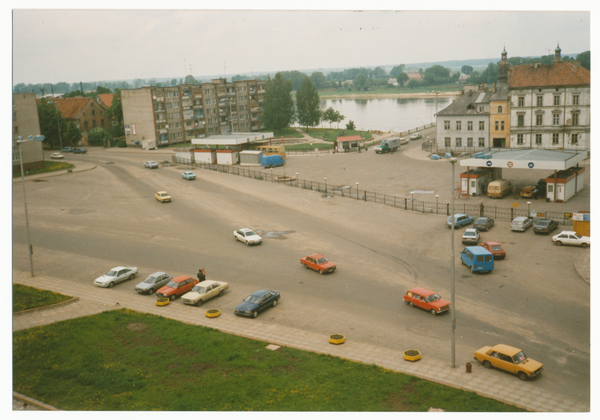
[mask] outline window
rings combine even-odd
[[[553,189],[554,185],[552,184],[548,184],[547,187],[547,192],[549,193],[553,193]]]
[[[543,96],[539,95],[538,97],[537,95],[537,106],[543,106]]]
[[[451,145],[451,141],[450,137],[445,137],[444,142],[445,147],[450,147]]]
[[[499,131],[499,121],[495,121],[495,125],[494,128],[495,126],[495,131]]]
[[[449,120],[445,120],[444,123],[444,128],[445,130],[449,130],[450,128],[450,122]]]
[[[537,114],[536,117],[536,125],[539,126],[543,125],[543,115],[541,114]]]
[[[92,112],[92,116],[95,116],[95,109],[93,109]]]
[[[552,143],[553,145],[557,145],[559,142],[559,133],[553,133],[552,136]]]
[[[560,95],[554,95],[554,105],[556,106],[560,105]]]
[[[467,147],[473,147],[473,138],[467,138]]]
[[[462,147],[462,138],[456,138],[456,147]]]
[[[478,143],[479,147],[485,147],[485,138],[481,138],[481,136],[478,140]]]
[[[571,144],[573,145],[577,145],[578,143],[578,134],[571,134]]]
[[[87,130],[88,128],[88,121],[84,121],[84,129]]]
[[[456,129],[457,131],[461,130],[461,121],[456,121]]]
[[[504,131],[505,129],[505,121],[501,121],[500,124],[501,122],[501,131]]]
[[[468,131],[472,131],[473,129],[473,121],[468,121],[467,124],[467,129]]]
[[[518,99],[518,106],[522,107],[523,105],[524,107],[524,98],[523,96],[519,96]]]
[[[517,137],[517,143],[518,145],[522,145],[523,143],[523,134],[518,134]]]
[[[479,124],[479,129],[480,131],[484,131],[485,129],[485,123],[484,121],[480,121]]]
[[[560,114],[556,113],[554,114],[553,115],[553,125],[559,125],[560,121]]]
[[[572,113],[572,125],[579,125],[579,115],[578,113],[574,113],[573,115]]]
[[[524,114],[523,116],[522,114],[517,116],[518,118],[517,124],[519,127],[523,127],[524,125]]]
[[[572,99],[573,105],[579,105],[579,94],[573,94]]]
[[[502,111],[502,106],[498,106],[498,113],[501,114],[503,110]]]
[[[542,135],[540,134],[536,134],[535,138],[537,139],[535,141],[536,145],[541,145],[542,143]]]

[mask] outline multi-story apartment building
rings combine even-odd
[[[199,85],[188,84],[170,87],[148,87],[121,91],[126,138],[127,144],[131,146],[140,145],[143,140],[156,140],[158,145],[184,142],[196,138],[225,133],[258,131],[264,128],[261,122],[264,82],[253,80],[228,82],[224,79],[213,79],[211,83],[203,83]]]
[[[551,65],[535,64],[511,66],[508,81],[511,100],[511,143],[517,146],[553,149],[590,149],[590,127],[591,123],[590,104],[590,71],[583,67],[577,61],[562,61],[561,51],[558,46],[555,51],[555,57]]]
[[[12,156],[13,172],[20,170],[20,160],[19,149],[17,141],[20,139],[25,140],[30,136],[35,137],[39,137],[41,133],[38,110],[37,105],[36,94],[32,92],[30,93],[13,93],[13,105]],[[42,168],[44,165],[44,156],[43,152],[42,141],[34,140],[36,141],[26,141],[21,146],[23,158],[23,165],[25,172],[29,169]]]

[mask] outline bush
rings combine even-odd
[[[127,144],[125,140],[122,140],[117,143],[117,147],[122,148],[126,148],[127,146]]]
[[[96,127],[89,131],[88,137],[88,141],[90,146],[96,146],[107,147],[109,142],[112,138],[112,137],[109,131],[102,127]]]

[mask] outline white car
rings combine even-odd
[[[64,155],[60,153],[53,153],[49,156],[53,159],[63,159],[64,157]]]
[[[208,300],[214,297],[222,295],[224,291],[228,289],[228,283],[209,280],[205,280],[195,285],[190,292],[187,293],[182,296],[182,301],[184,304],[191,305],[200,306]]]
[[[243,228],[237,230],[232,233],[235,239],[244,243],[249,246],[249,245],[262,244],[262,238],[252,230],[247,228]]]
[[[480,236],[478,230],[473,228],[469,228],[464,231],[462,238],[462,243],[465,244],[475,244],[475,245],[479,243]]]
[[[567,245],[581,246],[583,248],[587,248],[590,244],[590,237],[580,235],[575,232],[571,231],[562,231],[562,232],[552,237],[552,241],[558,246],[560,246],[564,244]]]
[[[402,146],[403,145],[408,144],[410,140],[408,139],[410,138],[401,138],[400,142]]]
[[[144,166],[147,168],[153,169],[157,169],[159,166],[157,162],[153,161],[147,161],[149,162],[145,162]]]
[[[422,134],[417,132],[410,136],[410,140],[417,140],[422,138]]]
[[[135,267],[124,267],[120,266],[114,268],[110,270],[104,275],[96,279],[93,284],[100,287],[109,288],[113,287],[116,284],[124,281],[133,279],[138,273],[138,269]]]

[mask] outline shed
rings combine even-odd
[[[176,158],[189,160],[193,163],[194,153],[194,149],[192,148],[176,148],[172,150],[176,153],[175,154]]]
[[[362,141],[362,137],[359,135],[355,135],[351,136],[341,136],[336,139],[336,146],[338,151],[340,152],[343,150],[349,151],[348,150],[358,149],[361,141]]]
[[[216,150],[214,149],[194,149],[194,155],[196,164],[197,163],[201,162],[206,163],[216,163]]]
[[[494,179],[494,169],[483,168],[481,169],[471,169],[468,171],[460,174],[461,184],[461,192],[463,192],[470,196],[477,196],[486,193],[487,185]]]
[[[572,217],[573,225],[573,229],[577,234],[590,237],[591,236],[590,223],[590,211],[579,211],[581,212],[574,213]]]
[[[565,170],[559,171],[545,178],[546,184],[546,200],[562,203],[566,202],[578,192],[582,190],[584,186],[584,177],[585,167],[574,167]]]
[[[239,157],[240,155],[240,166],[261,166],[261,158],[263,154],[263,150],[245,150],[240,152]]]
[[[216,163],[221,164],[227,165],[231,165],[239,163],[239,153],[241,152],[230,150],[216,150]]]

